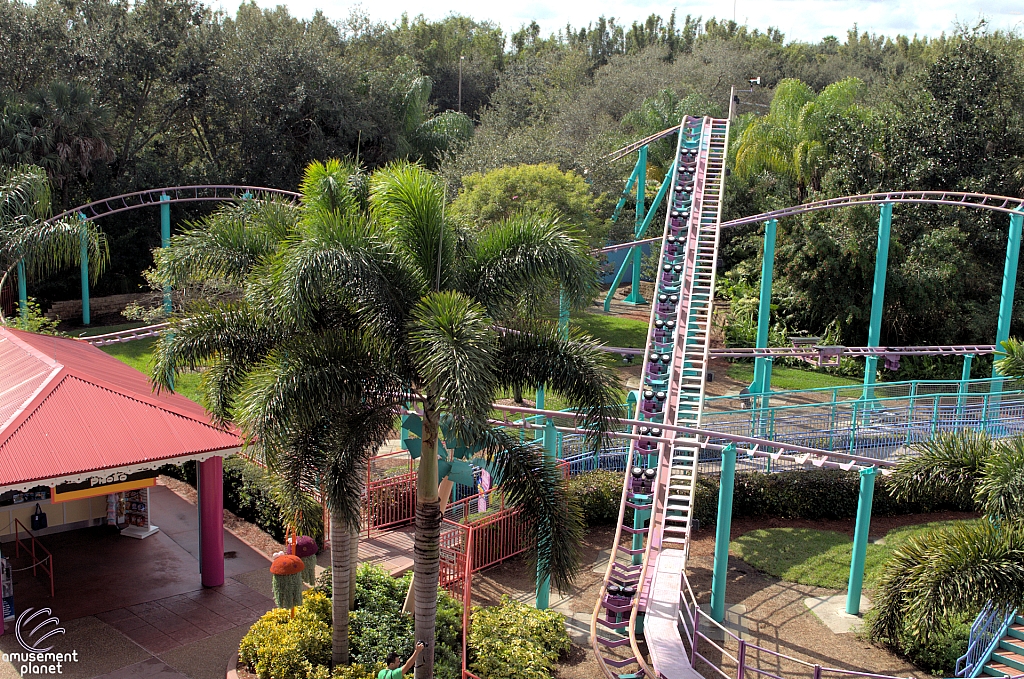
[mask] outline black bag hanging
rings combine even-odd
[[[35,531],[47,528],[48,525],[47,516],[41,509],[40,505],[37,502],[34,513],[31,516],[31,529]]]

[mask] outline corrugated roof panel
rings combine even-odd
[[[36,335],[0,328],[0,373],[11,387],[0,393],[0,414],[21,412],[4,424],[0,420],[0,487],[26,482],[235,448],[241,444],[235,433],[214,426],[201,407],[178,394],[154,394],[146,376],[84,342]],[[55,370],[63,372],[49,384],[45,382]],[[20,380],[34,389],[18,385]]]
[[[45,361],[21,348],[8,338],[0,336],[0,428],[25,404],[56,368],[52,362]]]

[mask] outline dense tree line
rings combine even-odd
[[[725,114],[733,84],[739,91],[731,154],[736,168],[728,183],[727,218],[824,197],[889,189],[954,189],[1017,195],[1024,184],[1022,41],[1017,35],[961,27],[935,39],[867,35],[853,28],[842,39],[830,35],[815,43],[787,41],[780,31],[674,14],[626,24],[607,17],[544,37],[535,22],[507,34],[492,23],[458,15],[432,22],[419,16],[382,24],[357,13],[337,22],[319,13],[308,21],[246,3],[231,17],[193,0],[41,0],[34,4],[0,0],[0,62],[17,67],[0,69],[0,164],[40,164],[53,181],[55,209],[132,190],[188,183],[242,183],[294,189],[308,161],[351,156],[369,170],[401,157],[421,161],[443,174],[453,200],[466,176],[522,164],[553,164],[584,179],[593,195],[594,223],[603,230],[634,159],[608,162],[607,154],[625,143],[676,124],[682,114]],[[896,209],[883,343],[987,341],[993,334],[1006,229],[1004,217],[946,208]],[[776,292],[777,323],[819,333],[831,326],[843,342],[862,343],[869,309],[876,214],[852,210],[785,221],[780,230]],[[97,294],[137,290],[158,238],[154,215],[137,212],[105,219],[112,262],[97,287]],[[760,242],[756,225],[724,234],[721,264],[732,289],[756,295]],[[47,300],[74,296],[78,286],[72,275],[33,282],[33,293]],[[648,173],[651,195],[672,155],[670,140],[651,146]],[[629,208],[609,234],[622,239],[631,229]],[[175,208],[177,223],[203,215],[203,208]]]

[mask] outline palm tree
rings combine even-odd
[[[0,290],[6,284],[10,275],[20,263],[34,275],[44,276],[62,268],[79,262],[83,238],[86,245],[92,279],[96,281],[107,264],[109,253],[104,234],[90,222],[82,222],[76,219],[63,219],[52,222],[44,221],[50,216],[51,200],[51,187],[43,168],[31,165],[0,166]],[[0,309],[0,323],[4,319]]]
[[[832,84],[816,95],[810,87],[798,79],[784,79],[778,83],[767,115],[755,120],[744,129],[739,138],[736,153],[736,169],[738,176],[745,178],[761,172],[768,172],[789,178],[795,183],[800,203],[806,198],[808,186],[819,191],[822,174],[821,168],[827,157],[828,136],[834,116],[850,114],[866,116],[868,112],[856,103],[863,90],[863,82],[856,78],[850,77]]]
[[[490,425],[491,404],[502,392],[528,388],[543,383],[577,407],[594,443],[614,425],[619,398],[616,382],[593,339],[575,333],[564,340],[554,323],[533,319],[534,300],[553,294],[559,283],[573,304],[588,303],[596,281],[594,263],[578,234],[554,220],[519,216],[481,230],[463,228],[445,216],[443,186],[439,179],[420,166],[400,163],[375,172],[370,183],[371,223],[353,219],[324,228],[317,222],[302,225],[303,234],[283,254],[279,309],[307,322],[325,313],[350,313],[422,407],[422,446],[418,469],[414,567],[416,638],[429,642],[415,673],[418,679],[433,677],[433,646],[439,567],[439,471],[460,462],[438,452],[442,416],[452,435],[467,445],[477,447],[511,503],[520,508],[536,536],[535,555],[540,571],[562,589],[570,582],[578,562],[582,521],[553,462],[544,458],[542,450]]]
[[[1024,435],[994,442],[981,432],[965,431],[941,435],[918,449],[917,454],[902,461],[889,480],[896,497],[911,501],[929,497],[958,504],[969,499],[985,514],[985,519],[939,530],[911,540],[897,550],[885,568],[877,592],[876,609],[878,613],[871,626],[872,636],[895,644],[906,635],[923,643],[956,616],[973,614],[989,601],[1014,608],[1024,604]],[[1001,371],[1011,364],[1002,363]]]
[[[285,501],[294,507],[305,505],[309,491],[319,491],[330,515],[330,541],[333,585],[332,610],[333,623],[332,658],[335,665],[348,663],[348,621],[353,569],[351,539],[358,534],[360,503],[367,459],[386,439],[399,411],[401,382],[343,308],[301,318],[280,307],[272,291],[280,284],[282,253],[307,231],[330,230],[338,224],[365,223],[349,183],[355,167],[331,160],[308,167],[302,184],[303,202],[298,208],[279,202],[245,202],[224,209],[173,239],[170,247],[157,253],[158,273],[165,283],[180,288],[197,288],[205,295],[218,288],[222,299],[214,305],[205,300],[191,304],[186,313],[175,317],[157,348],[154,379],[162,388],[172,388],[176,373],[203,368],[205,406],[218,421],[235,423],[246,436],[248,453],[277,476]]]

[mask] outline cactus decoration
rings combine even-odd
[[[294,616],[294,608],[302,604],[303,579],[302,574],[305,568],[305,564],[297,555],[281,554],[275,558],[271,565],[270,570],[273,576],[272,588],[276,606],[280,608],[291,609]]]
[[[315,585],[316,573],[316,555],[318,551],[318,546],[314,539],[308,536],[300,536],[295,539],[292,553],[301,559],[305,567],[302,573],[302,581],[312,586]]]

